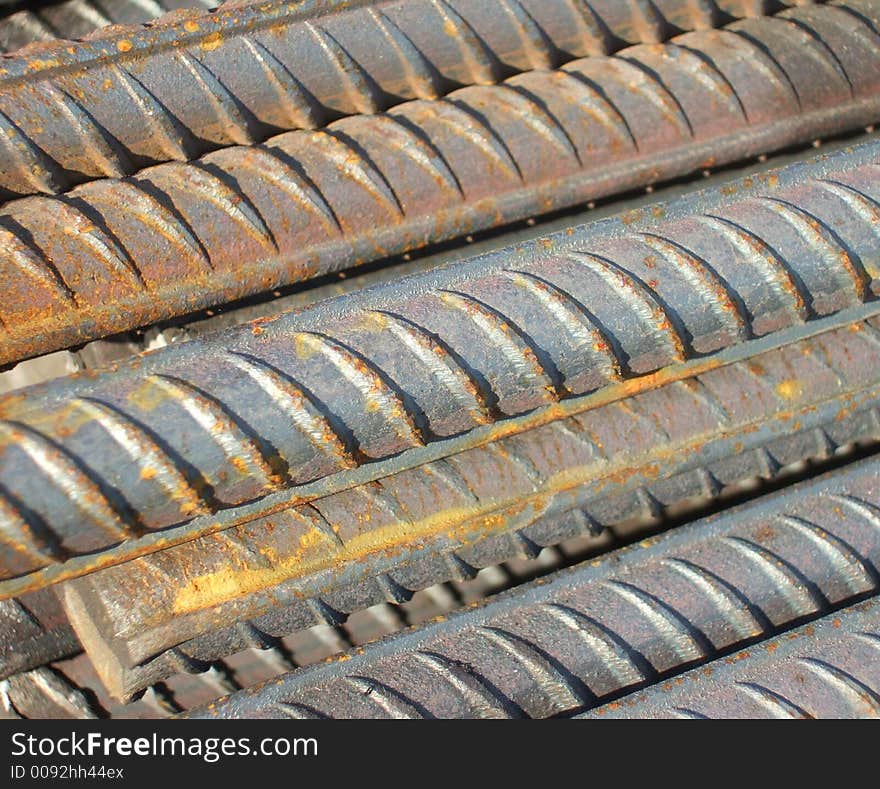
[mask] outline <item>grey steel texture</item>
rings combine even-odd
[[[745,718],[749,719],[856,718],[880,718],[880,599],[875,597],[837,613],[830,614],[817,621],[682,675],[673,682],[664,682],[590,712],[585,717],[600,718]]]
[[[189,714],[193,717],[283,717],[300,718],[545,717],[576,713],[634,686],[655,685],[644,695],[666,702],[664,678],[734,648],[878,590],[880,554],[880,465],[875,458],[695,523],[491,599],[484,604],[345,655],[334,661],[310,667],[220,700]],[[871,657],[861,668],[880,687],[879,640],[871,649],[855,651],[849,666]],[[715,682],[696,669],[693,687]],[[871,604],[874,625],[880,629],[880,603]],[[640,706],[619,705],[623,714],[639,714]],[[755,674],[774,665],[772,658],[753,667]],[[824,626],[818,625],[817,644],[824,644]],[[713,708],[724,710],[723,699]]]
[[[837,447],[858,440],[880,440],[880,319],[834,331],[550,424],[224,531],[73,580],[60,586],[68,616],[109,692],[123,700],[172,673],[205,670],[213,660],[248,647],[274,647],[284,635],[318,623],[339,624],[348,613],[385,600],[400,604],[417,590],[451,578],[461,578],[519,555],[535,556],[542,548],[631,519],[648,516],[689,498],[714,497],[724,487],[755,476],[773,477],[779,468],[810,458],[828,457]]]
[[[320,633],[312,639],[302,632],[287,640],[271,638],[263,633],[258,650],[249,649],[250,655],[243,668],[240,659],[233,657],[233,666],[225,665],[222,659],[207,665],[203,660],[197,667],[211,675],[220,674],[234,676],[238,687],[266,678],[265,667],[270,665],[273,673],[317,660],[356,644],[371,640],[408,624],[412,616],[422,619],[444,612],[450,608],[498,590],[499,579],[523,579],[524,568],[543,567],[549,562],[557,568],[562,559],[557,551],[545,551],[540,558],[524,560],[512,566],[493,567],[493,581],[484,574],[456,585],[448,584],[448,591],[441,588],[430,589],[403,607],[384,602],[353,612],[353,616],[338,615],[338,623],[315,628]],[[53,590],[41,590],[19,598],[0,602],[0,680],[79,653],[82,649]],[[101,685],[98,676],[92,672],[87,683],[93,690]],[[600,538],[587,540],[591,544],[606,543],[613,535],[606,533]],[[315,638],[318,644],[330,644],[330,652],[320,650],[315,658]],[[210,676],[196,684],[212,684]],[[426,600],[432,613],[424,614]],[[232,645],[225,655],[237,652]],[[184,699],[192,695],[191,690],[185,690]],[[439,607],[437,600],[442,600],[445,607]],[[186,683],[197,682],[194,677]],[[256,673],[249,665],[256,665]]]
[[[0,718],[68,718],[89,719],[98,717],[97,713],[83,689],[71,684],[63,675],[47,666],[43,666],[28,672],[15,675],[0,682]]]
[[[113,370],[51,382],[0,398],[0,501],[3,518],[0,595],[9,596],[240,523],[503,436],[720,364],[744,342],[788,328],[796,334],[813,321],[848,309],[866,317],[877,309],[880,145],[871,144],[632,214],[627,214],[430,273],[135,358]]]
[[[658,202],[666,202],[698,189],[710,188],[746,176],[755,176],[771,167],[778,168],[815,154],[807,144],[782,153],[718,170],[706,170],[697,178],[662,184],[638,194],[628,194],[623,202],[610,198],[549,217],[525,220],[505,229],[470,235],[461,240],[383,260],[374,264],[334,273],[318,279],[262,293],[246,299],[212,307],[200,312],[163,321],[152,326],[93,341],[73,350],[60,351],[27,360],[0,372],[0,395],[28,386],[42,383],[80,371],[108,367],[136,354],[152,350],[285,311],[303,309],[318,302],[429,270],[506,246],[514,246],[577,225],[591,222]],[[865,134],[813,141],[812,147],[828,153],[874,139],[871,127]]]
[[[0,54],[11,53],[29,44],[61,38],[66,39],[78,39],[109,25],[145,23],[180,7],[193,7],[210,8],[217,4],[208,0],[105,0],[62,0],[54,2],[41,2],[37,0],[3,0],[0,4]]]
[[[210,702],[218,697],[272,678],[300,666],[312,664],[418,623],[444,615],[452,610],[572,562],[571,554],[580,555],[586,550],[594,552],[614,543],[615,537],[607,531],[600,538],[589,537],[568,541],[558,549],[546,549],[536,559],[518,560],[485,570],[472,579],[434,586],[420,592],[402,605],[384,603],[354,612],[342,625],[312,627],[280,640],[278,649],[248,649],[213,662],[208,670],[197,674],[178,674],[152,686],[135,702],[121,703],[107,694],[86,655],[81,653],[70,659],[52,662],[49,667],[73,689],[87,689],[91,714],[97,717],[128,718],[163,718]],[[27,677],[7,688],[7,716],[17,714],[32,717],[57,717],[51,697],[40,707],[34,687],[38,676],[29,671]],[[71,707],[66,716],[77,717],[77,711]]]
[[[283,133],[263,145],[230,147],[192,163],[169,163],[142,170],[134,178],[94,181],[59,197],[29,197],[6,204],[0,222],[6,262],[0,280],[0,363],[9,363],[391,255],[636,187],[869,124],[880,118],[880,27],[842,5],[798,8],[773,18],[740,21],[723,30],[688,33],[665,45],[641,45],[610,56],[575,60],[560,71],[537,70],[513,77],[504,84],[463,88],[438,101],[411,101],[383,114],[345,118],[322,130]],[[864,0],[865,11],[880,20],[880,0]],[[35,164],[21,160],[22,170],[33,174]],[[20,139],[14,151],[33,151]],[[60,99],[50,105],[57,116]]]
[[[247,649],[213,662],[206,671],[196,674],[178,674],[152,686],[135,702],[121,703],[108,695],[87,656],[81,652],[68,659],[45,659],[54,675],[69,686],[68,691],[85,690],[90,717],[111,718],[162,718],[207,703],[220,696],[271,678],[300,666],[316,663],[409,626],[446,614],[450,611],[573,562],[575,557],[607,549],[635,529],[651,528],[654,518],[625,526],[621,532],[615,527],[599,536],[578,538],[545,550],[537,558],[516,560],[490,568],[462,582],[448,582],[423,590],[401,606],[383,603],[355,612],[341,625],[321,625],[306,629],[279,640],[276,648]],[[50,693],[42,692],[42,673],[29,671],[14,682],[0,686],[0,717],[84,717],[75,705],[61,711]]]
[[[320,660],[354,645],[373,640],[417,621],[423,621],[532,577],[533,573],[561,566],[571,551],[597,550],[612,544],[618,539],[616,526],[595,537],[586,537],[565,541],[563,554],[554,547],[543,551],[537,558],[525,558],[493,567],[473,577],[430,587],[401,605],[382,602],[338,617],[339,623],[324,624],[298,631],[285,638],[272,638],[263,632],[258,649],[248,647],[243,655],[232,643],[223,658],[206,665],[204,661],[194,662],[190,669],[202,673],[177,676],[163,692],[172,696],[171,712],[195,705],[191,700],[212,692],[217,676],[231,677],[235,689],[249,685],[285,670]],[[68,656],[80,655],[82,649],[56,596],[51,590],[43,590],[0,603],[0,679],[50,663],[54,663]],[[100,703],[113,714],[156,713],[155,705],[122,706],[105,696]],[[102,683],[93,669],[83,674],[83,659],[74,662],[76,682],[98,692]],[[656,517],[652,516],[625,525],[626,530],[646,528]],[[827,454],[827,443],[823,449],[814,447],[814,456]],[[845,434],[845,427],[833,431],[838,439]],[[789,466],[779,469],[782,475],[788,474]],[[69,674],[69,663],[62,667]]]
[[[578,225],[591,222],[658,202],[667,202],[697,189],[711,188],[745,176],[755,176],[770,168],[779,168],[815,154],[814,147],[828,153],[875,139],[871,127],[865,133],[832,139],[824,139],[768,157],[763,156],[749,162],[702,173],[701,177],[662,184],[641,193],[627,195],[622,202],[612,197],[549,217],[525,220],[504,229],[469,235],[465,239],[386,259],[377,263],[331,274],[318,279],[258,294],[252,297],[160,322],[151,326],[93,341],[77,348],[35,357],[0,371],[0,395],[82,371],[109,367],[131,356],[286,311],[303,309],[325,299],[337,297],[462,260],[503,247],[515,246]]]
[[[185,161],[218,147],[259,142],[280,131],[317,127],[339,116],[379,112],[403,100],[435,98],[458,86],[493,83],[516,72],[555,67],[576,57],[610,53],[627,45],[662,41],[678,32],[708,27],[793,4],[750,0],[635,0],[395,0],[391,2],[308,0],[295,6],[276,0],[272,2],[232,3],[209,14],[202,11],[180,12],[158,19],[148,27],[99,30],[83,43],[51,42],[5,58],[0,73],[0,114],[7,157],[0,171],[0,193],[56,192],[84,179],[129,175],[142,166],[170,160]]]
[[[210,9],[224,4],[209,0],[0,0],[0,53],[8,54],[35,42],[44,42],[56,39],[80,39],[110,25],[132,25],[155,21],[167,13],[181,9]],[[638,41],[649,41],[675,30],[688,30],[717,25],[722,21],[743,16],[766,15],[790,5],[808,4],[800,2],[777,2],[773,0],[689,0],[655,0],[655,4],[640,2],[627,10],[625,0],[617,4],[622,8],[617,14],[605,15],[606,23],[611,25],[605,38],[613,41],[615,28],[625,35],[630,34]],[[178,13],[171,17],[160,20],[160,24],[200,19],[195,13],[185,15]],[[313,4],[317,14],[334,11],[334,4]],[[520,23],[524,35],[528,35],[528,16]],[[610,6],[607,0],[590,6]],[[518,11],[514,5],[505,21]],[[578,12],[575,0],[571,4],[573,13]],[[267,3],[259,2],[261,9],[267,9]],[[393,45],[393,39],[382,43]],[[627,13],[632,21],[625,22]],[[240,7],[243,3],[228,3]]]
[[[81,649],[57,598],[52,590],[41,590],[16,599],[0,601],[0,679],[76,653]]]

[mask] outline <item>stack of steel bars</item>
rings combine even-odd
[[[880,716],[880,139],[880,0],[631,0],[232,0],[210,11],[201,0],[68,0],[0,5],[0,293],[0,687],[3,714],[24,717],[243,717]]]

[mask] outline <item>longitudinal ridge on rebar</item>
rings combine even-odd
[[[695,498],[710,501],[730,486],[755,477],[773,479],[779,470],[807,460],[831,457],[837,448],[858,441],[880,441],[880,335],[877,318],[812,337],[710,372],[649,391],[360,486],[65,583],[62,593],[68,614],[109,691],[121,699],[173,673],[205,671],[214,660],[246,648],[270,648],[288,634],[315,624],[339,624],[352,612],[385,601],[401,604],[415,591],[439,582],[471,577],[480,569],[521,556],[534,557],[543,548],[626,521],[660,516],[666,508]]]
[[[5,0],[0,6],[0,54],[10,54],[27,45],[59,39],[69,40],[82,38],[108,25],[130,25],[146,23],[179,8],[207,9],[218,4],[209,0]]]
[[[258,145],[234,145],[192,162],[177,161],[143,169],[130,178],[97,180],[57,197],[30,197],[8,203],[0,212],[0,241],[4,250],[0,281],[0,363],[7,363],[151,323],[469,233],[830,134],[856,129],[880,118],[880,36],[866,14],[880,17],[878,0],[865,0],[862,6],[824,5],[792,9],[775,17],[740,21],[723,29],[687,33],[664,45],[639,45],[610,56],[578,59],[555,71],[539,69],[514,76],[500,85],[472,85],[435,100],[411,100],[380,114],[346,117],[322,129],[287,132]],[[28,157],[36,150],[12,125],[5,136],[23,173],[41,171]],[[47,105],[56,116],[77,115],[61,95]],[[163,135],[148,131],[146,139],[160,142],[174,137],[176,126]],[[123,175],[132,168],[115,165],[99,175]],[[108,148],[99,160],[116,161]],[[192,98],[186,106],[207,106]]]
[[[190,714],[194,717],[358,717],[549,717],[589,709],[631,687],[654,686],[613,706],[627,717],[678,706],[678,699],[730,684],[720,677],[739,678],[739,663],[708,671],[698,668],[681,683],[663,680],[695,663],[704,663],[740,644],[766,638],[790,624],[825,614],[836,607],[877,591],[880,556],[880,481],[877,460],[872,459],[765,497],[514,590],[467,610],[394,636],[333,661],[303,669],[220,700]],[[791,649],[824,651],[828,631],[848,632],[846,612],[830,625],[820,623]],[[771,669],[787,650],[775,653],[772,648],[789,642],[785,637],[749,647],[753,672]],[[873,676],[878,644],[847,661],[849,665]],[[876,630],[878,603],[867,606]],[[724,712],[723,698],[711,707]]]
[[[420,276],[139,357],[113,371],[50,382],[0,399],[0,511],[4,521],[0,560],[7,580],[83,556],[77,575],[101,563],[101,551],[163,530],[157,541],[117,554],[114,560],[167,545],[171,527],[183,528],[186,538],[253,519],[342,487],[347,487],[514,432],[725,363],[712,354],[855,307],[871,313],[878,285],[876,143],[643,211],[608,220]]]
[[[493,83],[516,72],[557,66],[573,58],[610,53],[631,44],[659,42],[675,34],[784,8],[788,3],[724,0],[720,4],[699,0],[622,3],[617,0],[411,0],[384,2],[313,0],[292,5],[277,1],[236,3],[212,13],[192,9],[158,19],[148,28],[109,29],[83,42],[51,42],[5,58],[0,76],[0,109],[6,158],[0,170],[0,189],[12,194],[59,191],[87,178],[128,175],[149,163],[189,159],[219,147],[260,142],[276,131],[316,127],[342,115],[378,112],[405,100],[435,98],[459,86]]]
[[[880,717],[880,599],[874,597],[866,601],[780,636],[683,674],[675,683],[663,682],[588,713],[586,717],[703,718],[789,719],[794,718],[859,719]]]

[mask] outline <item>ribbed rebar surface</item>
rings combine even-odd
[[[85,178],[128,175],[146,164],[172,160],[183,161],[217,147],[258,142],[278,131],[319,126],[340,115],[375,113],[403,100],[434,98],[458,86],[493,83],[515,72],[557,66],[572,58],[612,52],[626,45],[661,41],[678,32],[710,27],[786,4],[745,1],[665,0],[653,3],[612,0],[408,0],[345,3],[338,0],[312,0],[294,5],[276,2],[234,4],[210,14],[197,11],[170,15],[143,29],[108,29],[77,45],[64,40],[5,58],[0,73],[0,115],[8,159],[0,171],[0,188],[14,194],[60,191]]]
[[[0,214],[4,266],[0,275],[0,363],[6,363],[147,324],[440,241],[822,136],[860,128],[880,119],[880,41],[873,22],[841,5],[798,8],[768,19],[744,20],[724,29],[687,33],[664,45],[639,45],[609,57],[580,58],[557,71],[538,70],[512,77],[503,84],[462,88],[439,100],[406,102],[383,114],[342,119],[321,130],[284,133],[261,145],[236,145],[191,163],[175,162],[141,170],[131,178],[98,180],[58,197],[31,197],[6,203]],[[7,137],[15,170],[32,174],[41,170],[28,157],[37,149],[10,126]],[[51,102],[53,117],[63,116],[64,98]],[[867,0],[870,13],[880,19],[880,0]],[[113,165],[107,175],[122,175],[131,169]],[[147,140],[160,141],[163,135],[147,130]],[[206,106],[193,98],[186,106]]]
[[[661,206],[643,216],[626,215],[398,283],[138,358],[115,371],[67,379],[27,389],[0,400],[0,491],[4,522],[2,560],[4,577],[12,578],[135,539],[140,535],[188,523],[188,536],[250,520],[313,496],[322,478],[364,481],[450,451],[589,407],[603,390],[612,400],[716,364],[707,355],[769,333],[872,302],[878,282],[877,144]]]
[[[666,682],[593,711],[590,717],[699,718],[880,718],[880,599],[874,598],[784,635],[682,675],[673,682]]]
[[[5,0],[0,7],[0,53],[7,54],[32,43],[48,41],[55,39],[78,39],[109,25],[128,25],[148,22],[177,8],[210,8],[218,4],[209,0],[61,0],[57,2],[42,2],[38,0]]]
[[[692,498],[715,497],[723,488],[757,476],[772,478],[777,470],[806,459],[828,457],[837,447],[857,440],[880,439],[880,324],[876,319],[803,341],[680,383],[673,384],[355,488],[66,583],[62,589],[69,617],[108,688],[122,699],[164,677],[183,670],[202,671],[215,659],[245,648],[271,646],[287,634],[312,625],[341,623],[350,612],[387,600],[398,604],[429,584],[475,575],[477,570],[627,520],[659,514],[664,508]]]
[[[544,717],[575,712],[631,686],[659,683],[645,694],[665,703],[666,690],[679,684],[662,678],[696,662],[702,663],[740,643],[767,636],[805,617],[815,617],[858,596],[877,592],[880,551],[880,481],[876,459],[743,506],[715,518],[699,522],[503,596],[480,607],[369,646],[359,651],[221,700],[192,715],[212,717]],[[757,674],[779,660],[765,644],[753,648],[768,655],[753,668]],[[848,663],[854,667],[872,650],[860,650]],[[805,649],[825,649],[823,635],[816,633],[817,647],[808,642]],[[880,603],[867,609],[876,621]],[[621,711],[639,711],[623,701]],[[873,676],[872,664],[860,668]]]
[[[208,11],[211,0],[0,0],[0,361],[9,381],[49,381],[0,395],[0,717],[109,717],[872,717],[880,712],[880,145],[845,142],[880,120],[880,0],[303,0],[230,0]],[[718,168],[785,149],[792,165],[735,179]],[[646,205],[645,192],[680,178],[684,198]],[[623,212],[583,226],[579,222],[607,197]],[[369,262],[335,299],[333,282]],[[805,145],[837,149],[805,162]],[[695,192],[698,172],[721,186]]]

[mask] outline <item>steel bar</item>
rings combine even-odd
[[[29,44],[56,39],[78,39],[108,25],[129,25],[147,22],[180,7],[192,7],[209,8],[217,4],[206,0],[62,0],[58,2],[43,2],[31,0],[4,0],[0,5],[0,54],[11,53]]]
[[[86,655],[82,652],[70,659],[52,661],[48,668],[71,690],[85,690],[89,700],[88,708],[68,711],[75,717],[94,715],[110,718],[163,718],[207,703],[226,693],[267,680],[300,666],[319,662],[346,650],[396,632],[411,621],[422,622],[444,615],[454,608],[481,599],[511,585],[531,580],[536,573],[546,572],[572,562],[566,557],[570,549],[579,553],[589,545],[596,549],[609,542],[607,533],[601,538],[584,538],[566,542],[566,556],[556,549],[543,551],[540,557],[494,568],[462,583],[442,584],[423,591],[405,604],[396,607],[385,603],[355,612],[341,627],[320,626],[299,632],[282,640],[276,649],[249,649],[213,663],[210,669],[198,674],[178,674],[162,683],[151,687],[136,701],[123,704],[108,696]],[[35,704],[41,691],[33,687],[34,673],[29,673],[24,684],[18,686],[4,699],[0,692],[0,718],[12,716],[33,717],[58,716],[48,700]],[[26,689],[31,697],[29,705],[21,704],[22,689]],[[41,695],[47,695],[45,686]]]
[[[497,582],[481,574],[456,586],[447,582],[427,590],[403,607],[385,602],[356,611],[341,624],[324,625],[298,632],[288,639],[274,639],[264,633],[258,650],[249,648],[237,654],[234,645],[215,661],[200,663],[198,667],[211,669],[228,657],[223,672],[235,675],[237,681],[246,686],[284,670],[317,661],[353,645],[372,641],[409,623],[413,617],[420,621],[439,615],[470,599],[479,599],[499,590]],[[0,679],[80,654],[82,649],[57,596],[51,590],[41,590],[21,597],[0,602]],[[543,551],[540,557],[519,562],[522,566],[495,568],[511,583],[529,579],[537,566],[546,572],[548,567],[557,568],[565,561],[561,553],[554,551]],[[185,681],[183,689],[174,688],[174,697],[185,702],[185,708],[194,706],[192,684],[199,690],[206,682],[194,679]],[[95,691],[101,684],[93,669],[84,676],[77,667],[76,681]],[[589,544],[598,546],[614,539],[609,532],[598,538],[583,538],[566,544]],[[109,710],[115,703],[102,698],[100,703]],[[65,664],[65,673],[70,680],[70,664]]]
[[[649,684],[803,619],[820,615],[854,598],[877,592],[880,561],[880,465],[873,459],[720,514],[496,597],[481,605],[348,654],[338,660],[316,665],[220,700],[191,714],[195,717],[549,717],[587,709],[629,687]]]
[[[466,87],[441,100],[408,102],[385,114],[345,118],[320,131],[290,131],[262,145],[227,148],[195,162],[158,165],[129,178],[94,181],[59,197],[31,197],[10,202],[0,211],[0,236],[5,254],[0,284],[0,364],[144,325],[490,227],[837,132],[856,129],[880,118],[880,37],[868,23],[836,6],[798,8],[771,19],[747,20],[723,30],[688,33],[663,46],[641,45],[611,57],[576,60],[560,71],[533,71],[499,85]]]
[[[821,141],[820,146],[806,144],[778,154],[714,171],[704,171],[701,177],[663,184],[642,194],[628,194],[623,203],[612,198],[537,220],[525,220],[507,228],[474,235],[414,254],[409,253],[374,264],[333,274],[158,323],[146,328],[92,341],[74,350],[61,351],[33,358],[0,371],[0,395],[19,389],[69,375],[74,372],[109,367],[134,355],[287,311],[307,308],[325,299],[337,297],[418,273],[424,272],[504,247],[516,246],[580,224],[592,222],[621,213],[622,207],[629,211],[678,198],[685,194],[729,183],[733,179],[758,175],[770,168],[782,167],[816,154],[811,148],[820,147],[824,154],[876,139],[872,132]]]
[[[880,718],[880,599],[875,597],[839,612],[830,614],[820,620],[684,674],[673,682],[664,682],[592,711],[586,717],[621,718],[835,718]],[[871,527],[877,528],[876,514]]]
[[[150,688],[135,702],[121,703],[107,694],[93,666],[83,652],[73,659],[53,663],[52,668],[63,675],[74,687],[88,688],[103,715],[114,718],[164,717],[205,704],[235,689],[254,685],[300,666],[319,662],[350,649],[398,631],[414,618],[414,622],[423,622],[446,614],[454,608],[482,599],[511,585],[531,580],[537,571],[546,572],[571,562],[557,550],[547,550],[538,558],[495,567],[464,582],[439,585],[424,590],[402,605],[381,604],[357,611],[347,618],[344,624],[335,626],[322,625],[307,629],[280,640],[278,648],[245,650],[213,662],[208,670],[197,674],[179,673]],[[580,550],[588,544],[597,546],[608,542],[608,533],[601,538],[583,538],[566,543],[567,548]]]
[[[84,653],[72,659],[53,663],[50,667],[74,688],[87,689],[95,712],[102,718],[127,719],[147,719],[166,718],[191,708],[190,704],[183,704],[180,699],[203,704],[243,686],[234,681],[229,681],[228,665],[199,674],[180,677],[185,682],[175,681],[173,690],[170,683],[159,685],[150,689],[137,701],[129,704],[121,704],[111,699],[104,693],[99,679]],[[279,672],[277,668],[273,672],[263,673],[266,679]],[[40,710],[35,710],[29,717],[40,717]],[[267,660],[270,654],[267,650]]]
[[[139,357],[113,370],[51,382],[0,398],[0,491],[4,518],[0,594],[7,596],[213,532],[651,388],[731,363],[734,359],[878,310],[878,144],[872,144],[646,210],[608,220],[399,282]]]
[[[80,646],[70,626],[59,601],[51,590],[41,590],[17,599],[0,601],[0,680],[5,679],[11,675],[36,668],[47,663],[80,652]]]
[[[158,19],[150,27],[98,30],[87,43],[51,42],[4,59],[0,80],[0,115],[7,158],[0,170],[0,195],[60,191],[83,179],[129,175],[142,166],[172,160],[183,161],[220,147],[259,142],[279,131],[317,127],[339,116],[378,112],[404,100],[437,98],[457,86],[493,83],[516,72],[557,66],[573,58],[616,51],[625,45],[661,41],[676,33],[762,13],[767,4],[748,0],[726,0],[720,3],[692,0],[622,3],[617,0],[397,0],[390,2],[311,0],[294,5],[273,0],[223,6],[212,13],[180,12]]]
[[[60,718],[91,719],[99,717],[99,711],[95,709],[82,689],[71,684],[64,676],[48,667],[41,667],[32,671],[15,675],[0,682],[0,717],[11,718]]]
[[[714,495],[725,486],[755,476],[773,476],[781,466],[832,453],[838,445],[861,439],[880,439],[880,334],[876,320],[825,334],[686,381],[673,384],[349,490],[69,582],[61,587],[68,616],[110,693],[123,699],[172,672],[201,670],[213,659],[247,647],[271,646],[281,636],[316,623],[343,622],[346,614],[385,599],[400,603],[416,590],[521,555],[536,555],[541,548],[633,518],[654,514],[688,498]]]

